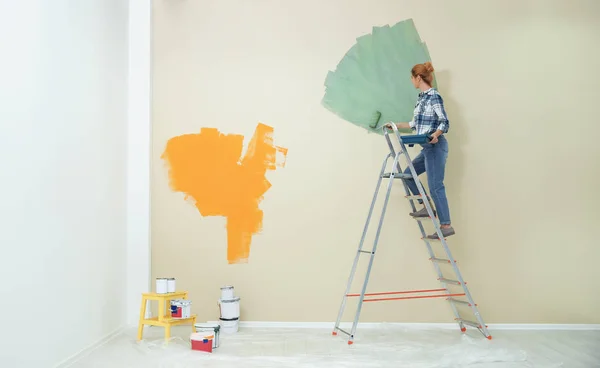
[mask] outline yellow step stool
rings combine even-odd
[[[170,304],[171,300],[180,299],[187,299],[188,295],[187,291],[177,292],[164,294],[150,293],[143,293],[140,314],[137,339],[142,341],[144,325],[160,326],[165,328],[165,340],[170,339],[171,329],[172,326],[187,324],[191,324],[192,332],[195,332],[196,314],[191,314],[189,318],[171,318]],[[158,317],[145,319],[147,301],[158,301]],[[165,305],[167,306],[167,310],[165,310]]]

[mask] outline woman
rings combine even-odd
[[[451,225],[449,208],[444,185],[445,166],[448,153],[448,143],[444,135],[449,129],[449,121],[447,117],[441,95],[432,86],[434,68],[430,62],[422,64],[418,64],[413,67],[411,73],[411,80],[415,88],[420,90],[414,112],[414,118],[408,123],[402,122],[395,125],[400,129],[412,129],[418,134],[425,134],[431,136],[431,142],[422,145],[422,150],[412,163],[418,176],[426,171],[431,194],[437,213],[443,238],[456,234]],[[415,181],[411,178],[405,181],[413,195],[419,194]],[[412,217],[428,217],[427,211],[424,206],[421,210],[411,213]],[[437,232],[426,237],[430,239],[438,239]],[[409,167],[403,173],[410,174]],[[418,202],[423,204],[422,199]]]

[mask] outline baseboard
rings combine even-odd
[[[240,321],[240,327],[249,328],[285,328],[308,329],[330,329],[334,327],[335,322],[278,322],[246,321]],[[388,328],[418,328],[425,329],[429,328],[440,329],[446,329],[455,328],[457,324],[449,323],[397,323],[375,322],[359,322],[357,327],[363,329]],[[341,322],[340,327],[344,329],[351,328],[352,324],[351,322]]]
[[[90,345],[54,366],[54,368],[66,368],[70,366],[93,351],[107,343],[124,331],[125,327],[123,326],[118,328],[112,332],[106,335],[94,343],[90,344]]]
[[[600,324],[510,324],[488,324],[488,329],[505,330],[572,330],[595,330],[593,331],[600,330]]]
[[[498,324],[488,324],[488,329],[503,330],[600,330],[600,324],[506,324],[500,323]],[[333,322],[277,322],[263,321],[240,321],[239,326],[242,328],[284,328],[307,329],[332,329],[335,323]],[[386,328],[413,329],[456,329],[456,323],[407,323],[366,322],[358,324],[357,328],[365,329]],[[341,322],[340,327],[344,329],[351,328],[352,322]]]

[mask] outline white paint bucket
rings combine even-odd
[[[234,298],[234,287],[232,286],[225,286],[220,288],[221,290],[221,295],[220,299],[225,300],[229,300]]]
[[[182,319],[190,318],[191,314],[191,301],[183,299],[176,299],[171,301],[171,318]]]
[[[240,299],[241,298],[237,297],[232,299],[226,300],[220,300],[219,305],[220,310],[221,318],[228,319],[236,319],[240,317]]]
[[[214,334],[213,343],[213,348],[218,348],[220,343],[219,339],[220,331],[221,326],[219,324],[203,323],[198,323],[194,325],[194,326],[197,332],[210,333]]]
[[[176,290],[176,283],[175,278],[168,278],[167,281],[167,287],[168,293],[174,293]]]
[[[168,280],[165,278],[157,278],[156,281],[156,293],[159,294],[164,294],[168,293]]]
[[[233,334],[238,332],[239,328],[239,320],[238,318],[232,319],[227,319],[221,318],[220,321],[221,328],[223,333],[226,334]]]

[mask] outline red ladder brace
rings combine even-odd
[[[363,302],[385,301],[392,300],[420,299],[431,298],[437,298],[442,297],[446,298],[456,296],[466,296],[462,293],[451,294],[448,293],[444,294],[433,295],[413,296],[404,297],[384,298],[380,298],[364,299]],[[389,295],[408,294],[418,293],[441,292],[448,292],[448,289],[430,289],[428,290],[416,290],[408,291],[388,292],[370,293],[366,293],[365,296]],[[361,294],[347,294],[346,297],[359,297]]]

